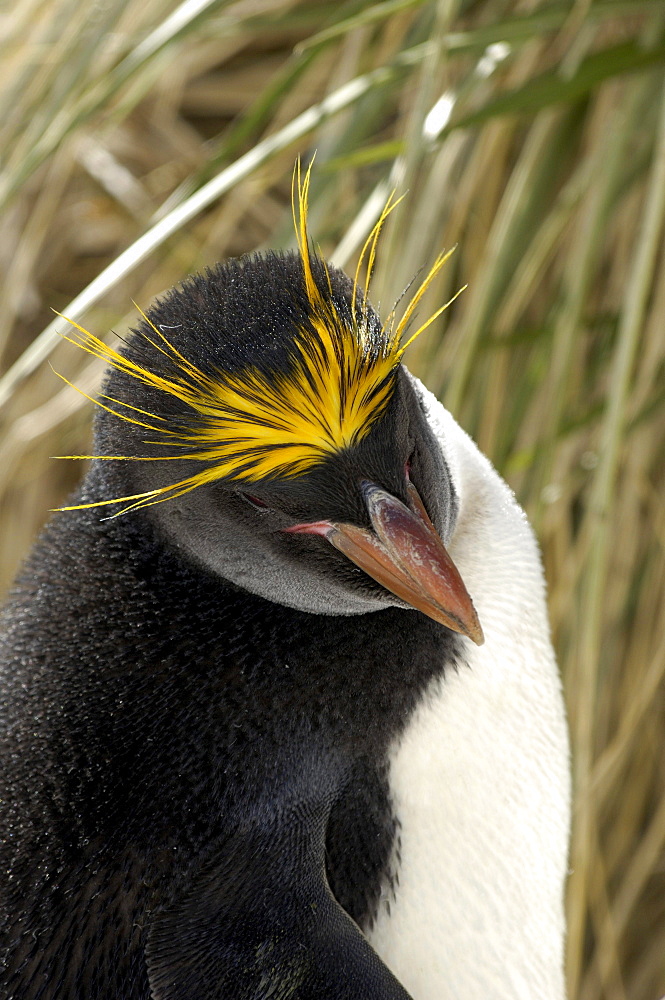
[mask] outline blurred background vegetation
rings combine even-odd
[[[470,287],[412,349],[409,364],[444,401],[511,483],[537,530],[544,551],[554,636],[564,679],[574,749],[575,807],[569,890],[568,973],[571,999],[653,1000],[665,992],[665,627],[665,446],[665,270],[663,256],[665,201],[665,3],[660,0],[401,0],[329,2],[325,0],[98,0],[15,0],[0,11],[0,302],[0,420],[1,587],[4,591],[49,509],[63,501],[82,469],[48,456],[89,451],[91,404],[55,378],[51,366],[89,393],[99,384],[98,365],[60,340],[51,308],[60,309],[98,334],[123,331],[137,319],[131,299],[143,306],[194,268],[265,246],[291,246],[290,183],[295,156],[317,153],[312,185],[311,228],[325,255],[349,269],[392,187],[407,195],[385,229],[372,295],[386,312],[414,275],[444,247],[459,246],[422,306],[423,318],[465,282]]]

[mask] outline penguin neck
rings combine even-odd
[[[512,491],[498,475],[489,461],[433,395],[423,388],[423,402],[427,409],[428,420],[445,453],[458,494],[459,507],[454,533],[448,548],[472,597],[486,636],[493,633],[519,646],[530,636],[549,636],[549,627],[546,611],[545,584],[538,547],[532,530]],[[470,651],[472,659],[487,660],[490,641],[485,646]]]
[[[57,523],[77,544],[79,557],[86,560],[102,576],[112,570],[127,602],[150,604],[152,613],[177,622],[180,638],[218,627],[227,636],[236,633],[235,645],[259,641],[257,637],[262,634],[267,658],[278,664],[289,663],[289,669],[309,674],[320,663],[331,683],[333,670],[338,671],[334,683],[364,684],[368,693],[374,688],[393,693],[399,704],[399,691],[413,684],[416,690],[463,657],[469,642],[413,609],[387,607],[356,615],[317,614],[273,602],[217,574],[193,560],[160,530],[144,509],[112,517],[103,517],[97,508],[58,515]],[[77,499],[84,503],[100,489],[93,468]],[[229,649],[219,648],[225,657]]]

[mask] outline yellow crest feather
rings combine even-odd
[[[104,395],[93,402],[126,422],[151,432],[156,436],[144,443],[167,444],[173,451],[172,455],[146,456],[106,455],[93,457],[117,461],[146,461],[195,460],[204,466],[194,475],[148,492],[59,509],[69,510],[123,503],[131,504],[118,513],[178,497],[206,483],[221,479],[241,484],[301,475],[332,454],[348,448],[361,441],[384,412],[393,391],[395,373],[407,346],[451,303],[446,303],[403,344],[403,334],[427,287],[451,254],[439,255],[396,325],[393,311],[379,339],[369,325],[366,303],[379,235],[385,220],[397,205],[392,193],[362,250],[354,278],[350,315],[342,315],[336,307],[326,264],[311,253],[307,224],[311,163],[302,181],[299,162],[294,173],[292,192],[294,224],[302,263],[309,327],[297,330],[289,371],[269,379],[257,368],[249,367],[237,373],[206,374],[180,353],[143,311],[136,307],[156,338],[144,334],[154,349],[166,357],[177,374],[166,378],[112,348],[72,320],[68,320],[78,333],[63,338],[141,383],[184,403],[190,416],[185,426],[170,426],[165,418]],[[314,277],[314,259],[326,275],[329,295],[323,293]],[[359,287],[359,275],[366,257],[367,267],[362,296]],[[58,456],[84,459],[94,456]]]

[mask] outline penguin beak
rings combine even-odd
[[[466,636],[480,646],[485,640],[474,606],[458,571],[431,522],[416,488],[408,482],[408,508],[396,498],[373,483],[363,482],[361,486],[373,530],[368,530],[349,524],[324,521],[297,525],[285,530],[292,533],[309,533],[322,535],[351,561],[390,592],[434,620]]]

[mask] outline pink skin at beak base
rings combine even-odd
[[[286,533],[303,533],[321,535],[355,564],[389,591],[429,617],[455,631],[462,633],[480,646],[484,641],[484,636],[473,604],[459,573],[430,520],[420,497],[412,483],[408,483],[409,507],[375,484],[364,482],[361,487],[368,509],[373,532],[350,524],[322,521],[299,524],[286,529]]]

